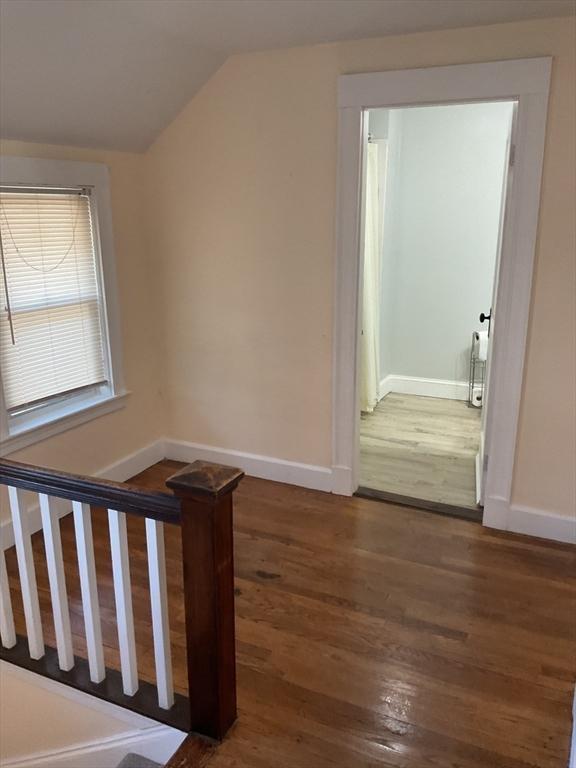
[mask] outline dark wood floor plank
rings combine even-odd
[[[476,768],[566,768],[575,677],[576,621],[576,548],[490,530],[473,523],[364,499],[341,497],[246,477],[235,496],[236,595],[239,721],[209,760],[210,768]],[[154,671],[144,521],[131,517],[128,522],[138,659],[141,679],[154,683]],[[171,637],[176,691],[187,693],[180,528],[165,526]],[[107,521],[104,510],[92,510],[106,664],[119,669],[118,649]],[[85,641],[72,520],[61,520],[75,653],[85,657]],[[46,642],[55,644],[42,535],[33,537]],[[182,465],[165,460],[132,480],[139,486],[157,490]],[[7,558],[18,632],[23,632],[24,622],[14,551]]]

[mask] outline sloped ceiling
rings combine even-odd
[[[144,150],[230,55],[234,53],[427,30],[567,15],[574,12],[574,0],[1,0],[0,5],[0,132],[4,138],[139,151]]]

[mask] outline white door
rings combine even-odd
[[[490,317],[484,324],[489,333],[489,339],[485,371],[485,382],[482,405],[480,442],[479,449],[476,459],[476,503],[483,506],[485,482],[488,464],[488,445],[492,427],[489,408],[491,363],[493,344],[492,332],[495,326],[494,320],[497,309],[497,294],[503,234],[506,214],[510,193],[514,161],[514,150],[512,142],[516,120],[517,105],[514,104],[511,116],[505,156],[507,160],[505,164],[503,176],[499,228],[491,307],[487,307],[482,311]]]

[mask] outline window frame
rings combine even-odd
[[[4,392],[0,372],[0,454],[6,455],[123,407],[128,393],[125,388],[123,376],[120,321],[113,238],[109,173],[108,167],[104,164],[72,161],[2,156],[0,160],[0,185],[5,186],[29,188],[54,187],[88,187],[92,191],[89,198],[93,227],[93,237],[99,288],[102,295],[102,319],[109,384],[64,396],[57,395],[44,405],[17,416],[10,416],[4,401]]]

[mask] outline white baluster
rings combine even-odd
[[[38,493],[39,498],[46,554],[47,566],[54,622],[59,665],[61,670],[68,671],[74,666],[74,659],[67,592],[64,569],[59,519],[57,514],[53,508],[49,495]]]
[[[2,645],[6,648],[13,648],[16,644],[16,637],[11,598],[4,551],[0,548],[0,638]]]
[[[160,708],[169,709],[174,705],[174,699],[169,624],[165,561],[164,532],[162,523],[147,517],[146,522],[146,532],[149,576],[154,646],[157,688]]]
[[[44,656],[44,643],[33,554],[31,543],[28,517],[23,492],[19,489],[9,486],[9,495],[18,565],[28,641],[30,655],[32,659],[38,659]]]
[[[105,675],[105,670],[96,574],[90,509],[89,505],[74,501],[73,509],[80,580],[90,677],[91,681],[95,683],[103,682]]]
[[[126,520],[125,514],[114,510],[108,510],[111,549],[116,610],[123,689],[125,694],[132,697],[138,689],[138,678],[130,577]]]

